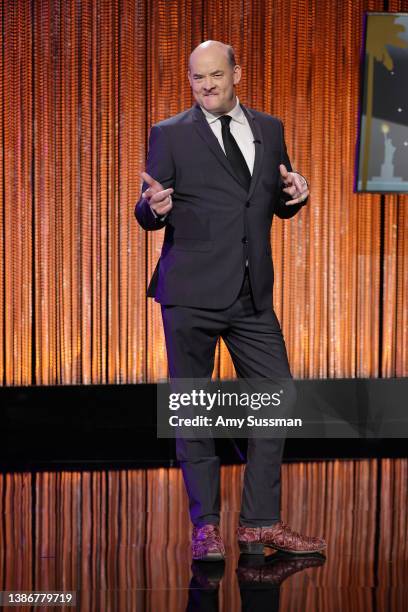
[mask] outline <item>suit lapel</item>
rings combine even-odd
[[[198,104],[193,106],[193,123],[199,134],[204,140],[225,170],[235,179],[242,189],[244,189],[237,178],[216,137],[207,121],[205,116]]]
[[[195,104],[192,109],[193,124],[199,134],[209,147],[220,163],[228,173],[232,176],[243,191],[246,191],[239,181],[233,170],[207,120],[199,105]],[[264,150],[261,130],[255,117],[252,113],[241,104],[241,106],[247,118],[253,134],[255,142],[255,154],[254,167],[251,179],[250,188],[248,194],[248,199],[252,195],[262,167],[263,150]]]
[[[261,171],[264,152],[263,135],[259,124],[255,116],[251,111],[241,104],[241,107],[247,118],[253,134],[255,143],[255,153],[254,166],[248,196],[248,200],[252,196]]]

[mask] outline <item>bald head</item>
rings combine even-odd
[[[241,76],[241,67],[236,64],[234,51],[232,47],[219,41],[209,40],[198,45],[190,54],[188,72],[188,78],[195,98],[199,105],[215,115],[221,115],[230,111],[236,104],[235,86],[239,83]]]
[[[189,62],[189,70],[191,66],[191,60],[205,50],[209,49],[217,53],[220,53],[225,55],[230,66],[232,69],[236,64],[235,55],[234,50],[232,46],[219,41],[211,40],[207,40],[197,45],[190,55]]]

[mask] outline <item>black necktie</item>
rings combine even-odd
[[[231,134],[229,125],[232,117],[228,115],[224,115],[219,117],[222,127],[222,136],[226,155],[237,177],[246,190],[249,191],[251,176],[248,166],[238,144],[232,134]]]

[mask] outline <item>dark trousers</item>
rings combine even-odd
[[[284,341],[279,323],[271,305],[270,309],[258,312],[254,309],[249,279],[246,273],[240,295],[230,307],[220,310],[212,310],[180,306],[162,306],[162,311],[170,378],[198,378],[210,380],[213,372],[215,351],[218,338],[222,337],[231,355],[238,378],[251,378],[290,379],[291,375]],[[280,519],[280,469],[285,439],[267,438],[249,438],[248,443],[247,463],[245,469],[240,518],[240,525],[253,526],[269,525]],[[176,452],[182,471],[189,499],[190,515],[194,526],[201,526],[208,523],[218,524],[220,519],[220,462],[215,453],[214,439],[188,439],[179,437],[176,441]]]

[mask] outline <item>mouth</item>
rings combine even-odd
[[[214,97],[218,95],[219,94],[204,94],[205,97]]]

